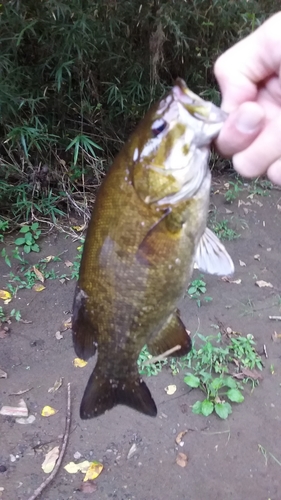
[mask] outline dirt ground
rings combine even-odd
[[[240,284],[223,282],[219,277],[204,276],[207,286],[207,294],[214,299],[198,308],[195,301],[189,298],[184,299],[180,306],[186,326],[193,334],[198,330],[206,336],[215,332],[211,326],[219,321],[244,335],[252,332],[257,343],[257,350],[261,352],[266,344],[268,358],[263,356],[263,379],[255,390],[246,389],[244,403],[233,406],[233,412],[226,421],[213,414],[208,418],[191,413],[191,405],[203,395],[197,390],[190,390],[183,382],[184,372],[174,376],[165,368],[156,376],[145,379],[158,406],[158,415],[155,419],[143,416],[126,407],[119,406],[96,420],[81,421],[78,414],[81,397],[94,364],[92,359],[84,369],[73,367],[74,354],[70,330],[63,331],[60,341],[54,336],[70,316],[75,284],[74,280],[47,279],[41,292],[25,289],[20,290],[9,305],[1,304],[6,312],[14,308],[21,311],[22,319],[31,323],[12,321],[9,332],[5,338],[0,338],[0,367],[9,377],[0,379],[0,405],[16,406],[20,398],[24,398],[30,413],[37,418],[31,425],[19,425],[14,418],[0,415],[0,474],[1,500],[27,500],[47,475],[40,469],[46,453],[53,446],[60,445],[65,426],[67,383],[71,382],[71,430],[68,444],[61,468],[51,484],[42,495],[43,500],[89,499],[146,500],[180,499],[193,500],[281,500],[281,457],[280,436],[281,414],[281,343],[272,341],[272,333],[281,331],[281,323],[269,320],[269,315],[281,315],[281,263],[280,254],[281,234],[280,227],[281,191],[274,189],[258,195],[245,188],[232,204],[226,204],[223,197],[224,185],[228,178],[215,180],[211,202],[212,216],[218,220],[227,219],[240,236],[225,243],[236,265],[235,280],[242,279]],[[51,262],[48,266],[60,274],[71,274],[65,261],[74,261],[79,243],[53,232],[40,241],[41,252],[27,257],[34,264],[41,258],[62,253],[60,262]],[[96,491],[88,494],[79,491],[84,476],[80,472],[70,475],[62,467],[71,461],[79,462],[84,460],[99,460],[104,466],[104,470],[96,480]],[[9,267],[0,259],[0,288],[4,290],[8,281]],[[60,411],[48,418],[41,416],[40,412],[46,404]],[[182,468],[175,462],[178,452],[186,453],[188,459],[187,467]],[[176,434],[187,429],[182,448],[175,443]],[[61,376],[64,384],[54,393],[47,392]],[[172,396],[167,395],[164,389],[168,384],[175,384],[178,388]],[[274,286],[261,288],[254,284],[258,280],[269,282]],[[134,443],[137,451],[128,459],[128,453]],[[10,394],[31,389],[20,396]],[[14,260],[13,273],[18,273]],[[75,459],[78,451],[82,458]],[[241,267],[239,260],[247,265]],[[259,253],[260,261],[254,258]]]

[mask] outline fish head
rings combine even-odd
[[[167,96],[152,108],[134,134],[132,143],[134,147],[132,154],[134,159],[133,174],[133,184],[138,194],[145,203],[152,204],[161,207],[176,204],[194,196],[206,178],[210,177],[208,166],[208,159],[211,142],[219,133],[227,116],[223,111],[210,102],[205,101],[189,90],[183,80],[177,79],[176,83]]]

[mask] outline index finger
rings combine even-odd
[[[222,92],[223,99],[222,103],[222,107],[225,111],[230,112],[234,110],[241,104],[246,101],[255,101],[258,90],[258,84],[273,74],[279,75],[281,60],[280,46],[281,42],[281,11],[271,17],[266,22],[250,35],[236,44],[219,57],[215,64],[214,72]]]

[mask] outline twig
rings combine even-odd
[[[263,348],[263,352],[266,358],[268,358],[268,355],[266,346],[264,343]]]
[[[70,430],[71,416],[71,398],[70,383],[68,383],[67,392],[67,406],[66,419],[65,432],[63,438],[61,449],[56,465],[51,474],[47,478],[46,480],[42,482],[40,486],[39,486],[28,500],[36,500],[40,496],[42,492],[49,484],[53,480],[57,473],[62,462],[66,449],[69,437]]]
[[[281,316],[269,316],[269,319],[272,320],[281,320]]]
[[[147,366],[148,365],[153,364],[164,359],[171,354],[181,349],[181,347],[180,345],[176,345],[176,346],[166,351],[162,354],[158,356],[153,357],[149,359],[143,363],[143,366]]]

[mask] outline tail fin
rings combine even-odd
[[[80,415],[81,419],[87,419],[100,416],[106,411],[119,404],[126,405],[148,416],[157,416],[157,408],[149,390],[144,381],[134,374],[128,374],[128,377],[124,379],[118,379],[107,377],[100,371],[98,362],[89,380],[83,396],[80,408]]]

